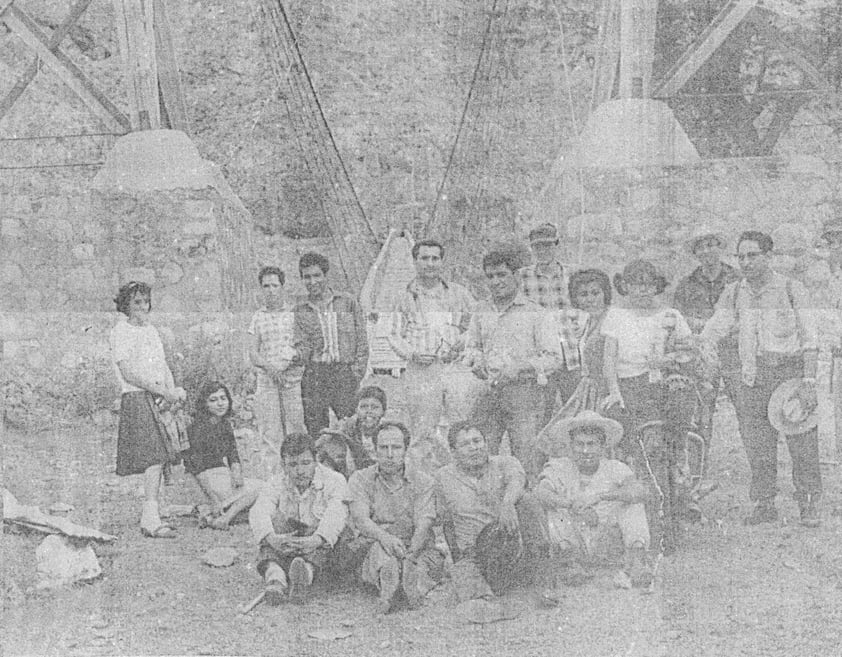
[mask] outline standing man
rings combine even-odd
[[[395,352],[407,361],[402,383],[413,440],[433,441],[440,417],[445,410],[457,415],[457,408],[448,408],[449,396],[447,390],[448,378],[444,376],[445,366],[458,358],[464,348],[464,335],[469,324],[475,301],[468,291],[460,285],[445,280],[442,273],[444,248],[440,242],[427,239],[413,244],[412,254],[417,275],[398,298],[394,311],[389,341]]]
[[[571,307],[568,295],[569,279],[568,272],[559,260],[559,239],[556,227],[548,222],[531,230],[528,235],[534,263],[519,270],[523,295],[552,313],[555,319],[562,355],[561,367],[548,378],[548,384],[545,389],[546,394],[544,424],[550,421],[553,414],[557,397],[563,405],[571,396],[581,377],[581,356],[579,346],[580,328],[585,325],[586,314]]]
[[[740,276],[736,269],[722,261],[722,254],[728,243],[724,236],[707,228],[701,228],[686,242],[686,251],[701,263],[690,275],[680,280],[675,290],[673,305],[684,317],[694,334],[699,334],[713,314],[716,304],[727,285],[738,280]],[[717,350],[720,365],[729,369],[717,372],[709,385],[700,390],[703,401],[701,432],[705,442],[705,468],[706,472],[712,434],[712,422],[722,381],[724,381],[724,390],[733,404],[736,398],[736,387],[740,381],[737,331],[733,331],[719,342]]]
[[[774,502],[777,491],[777,433],[768,420],[768,404],[773,391],[789,378],[802,378],[797,395],[809,410],[816,406],[817,328],[810,297],[802,284],[772,271],[770,262],[773,240],[769,235],[754,230],[741,233],[737,247],[737,254],[744,279],[728,285],[701,334],[703,339],[714,343],[726,337],[733,326],[737,326],[740,381],[736,393],[736,409],[741,436],[745,446],[751,470],[750,498],[757,504],[746,522],[750,525],[776,521],[778,515]],[[787,442],[792,461],[794,489],[803,525],[813,527],[820,525],[818,506],[821,490],[817,429],[813,428],[805,433],[787,436]]]
[[[353,473],[348,482],[348,501],[352,520],[366,546],[366,555],[360,571],[361,581],[379,588],[379,610],[383,613],[390,611],[401,587],[410,607],[417,607],[442,573],[444,555],[436,549],[432,530],[436,517],[433,477],[405,465],[410,439],[410,431],[400,422],[383,422],[376,432],[376,463]]]
[[[321,430],[329,426],[329,411],[333,410],[338,420],[352,415],[356,407],[356,394],[359,383],[365,373],[368,357],[367,333],[360,306],[351,296],[333,291],[328,284],[329,260],[320,254],[306,252],[299,260],[299,271],[308,295],[295,309],[295,346],[304,364],[304,370],[301,386],[304,420],[308,433],[312,436],[318,436]]]
[[[344,502],[347,495],[346,481],[341,474],[317,463],[314,442],[305,434],[295,433],[290,435],[281,447],[282,471],[265,484],[249,513],[249,523],[255,540],[260,547],[257,571],[266,582],[266,602],[271,605],[278,605],[288,595],[291,601],[300,603],[307,595],[318,571],[335,564],[334,548],[347,522],[347,509]]]
[[[268,444],[279,447],[287,434],[304,430],[304,419],[301,397],[302,368],[300,358],[293,344],[294,316],[285,303],[283,288],[285,281],[284,272],[277,267],[268,266],[261,269],[258,275],[264,305],[253,316],[248,330],[250,360],[257,371],[257,384],[254,407],[258,431]]]
[[[479,378],[487,381],[487,387],[475,409],[474,416],[480,424],[494,454],[498,452],[503,433],[507,431],[512,454],[520,460],[530,478],[537,474],[537,463],[532,444],[543,425],[546,397],[545,390],[549,376],[560,368],[562,357],[558,336],[549,314],[537,304],[525,298],[520,291],[516,253],[493,251],[483,257],[483,270],[491,292],[491,299],[478,306],[469,326],[464,360]]]

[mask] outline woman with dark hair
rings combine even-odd
[[[251,507],[259,493],[259,481],[243,479],[241,463],[229,417],[232,411],[232,400],[229,389],[218,380],[204,384],[198,394],[194,420],[188,431],[190,447],[184,454],[185,468],[196,480],[199,486],[213,506],[200,505],[199,510],[200,525],[224,530],[239,513]]]
[[[553,440],[555,426],[563,420],[574,417],[584,410],[597,411],[601,400],[608,394],[603,379],[603,356],[605,339],[601,332],[601,327],[612,298],[611,280],[606,273],[597,269],[588,269],[575,272],[569,279],[568,290],[571,304],[576,310],[588,313],[579,340],[579,348],[581,355],[581,378],[572,395],[541,432],[536,443],[538,450],[548,457],[560,457],[568,454],[559,452],[563,447]]]
[[[151,288],[145,283],[132,281],[121,287],[114,301],[121,317],[110,333],[110,346],[115,372],[121,387],[120,419],[118,429],[116,473],[121,476],[144,474],[144,501],[141,519],[141,534],[151,538],[175,538],[175,529],[161,521],[159,509],[159,496],[164,467],[176,461],[177,455],[171,443],[156,404],[161,400],[173,404],[187,399],[185,390],[175,386],[172,373],[166,361],[163,345],[157,330],[149,321],[148,315],[151,309]]]
[[[616,289],[624,298],[623,303],[610,309],[606,314],[601,331],[605,338],[603,372],[608,392],[600,410],[610,412],[623,424],[624,434],[620,456],[627,459],[636,455],[636,435],[640,427],[648,421],[665,419],[669,411],[666,407],[672,400],[665,397],[663,369],[673,363],[666,355],[678,343],[686,342],[692,334],[687,323],[679,311],[666,306],[659,298],[668,286],[667,280],[650,261],[637,260],[630,263],[614,279]]]

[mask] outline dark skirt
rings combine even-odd
[[[163,429],[158,422],[152,407],[154,402],[151,393],[142,391],[123,393],[121,399],[120,416],[118,430],[116,473],[121,476],[141,474],[151,466],[171,463],[174,456],[170,448]]]

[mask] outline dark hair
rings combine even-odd
[[[417,260],[421,247],[435,247],[439,249],[440,258],[444,259],[445,250],[443,245],[439,241],[432,239],[424,239],[414,243],[411,252],[413,260]]]
[[[406,425],[401,422],[395,421],[386,421],[379,424],[376,431],[374,443],[375,449],[377,446],[377,438],[379,437],[380,433],[389,428],[396,428],[401,432],[403,437],[404,447],[408,450],[411,438],[410,431]]]
[[[578,435],[585,434],[598,435],[600,440],[603,445],[607,444],[607,436],[605,431],[601,427],[594,425],[580,425],[570,430],[569,435],[570,444],[572,444],[574,437]]]
[[[324,256],[318,253],[312,252],[304,253],[299,260],[299,270],[300,276],[304,269],[314,266],[318,266],[325,275],[329,272],[330,266],[328,259]]]
[[[263,282],[263,279],[267,276],[274,275],[278,277],[279,281],[282,286],[285,284],[285,275],[283,271],[278,267],[274,266],[265,266],[260,269],[258,276],[258,281],[261,286]]]
[[[316,448],[313,440],[309,435],[302,433],[290,433],[284,440],[280,449],[280,455],[282,460],[288,457],[296,457],[309,450],[314,458],[316,457]]]
[[[612,296],[612,290],[610,278],[606,273],[598,269],[586,269],[577,271],[569,278],[568,288],[569,298],[572,305],[577,308],[575,298],[578,292],[578,288],[591,283],[598,283],[603,292],[604,302],[606,306],[610,305]]]
[[[742,233],[740,235],[737,242],[737,251],[742,241],[755,241],[760,249],[762,254],[767,254],[773,250],[774,244],[772,237],[769,235],[760,231],[749,230]]]
[[[149,311],[152,307],[151,288],[147,283],[135,281],[130,281],[119,288],[117,295],[113,300],[116,306],[117,311],[127,316],[129,315],[129,306],[132,299],[137,293],[147,298],[149,302]]]
[[[202,414],[209,415],[207,407],[207,400],[210,395],[220,390],[223,390],[228,400],[228,409],[222,417],[227,417],[231,415],[233,411],[233,400],[230,391],[226,385],[220,381],[215,380],[204,383],[200,389],[196,401],[196,415]]]
[[[372,398],[380,402],[382,408],[385,412],[387,408],[387,397],[385,392],[380,387],[371,385],[361,388],[357,396],[357,405],[364,399]]]
[[[622,274],[615,274],[614,279],[614,284],[619,294],[625,296],[627,293],[626,287],[629,283],[648,284],[654,285],[656,289],[656,294],[661,294],[667,287],[669,283],[665,276],[648,260],[639,259],[628,263],[624,268]]]
[[[482,260],[482,266],[483,272],[490,267],[505,266],[514,273],[520,269],[520,259],[516,253],[497,250],[487,253]]]
[[[485,438],[476,422],[471,420],[461,420],[452,424],[449,429],[447,438],[450,449],[455,449],[456,445],[456,441],[459,434],[465,432],[475,429],[480,432],[483,436]]]

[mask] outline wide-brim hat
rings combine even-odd
[[[817,406],[808,412],[804,407],[796,394],[802,382],[801,378],[791,378],[780,384],[771,395],[768,405],[768,419],[772,426],[780,433],[787,435],[794,435],[804,433],[816,427],[819,421],[819,415]]]
[[[693,234],[685,243],[685,248],[688,253],[692,255],[694,254],[696,245],[700,240],[712,237],[716,239],[722,248],[727,247],[728,242],[724,234],[707,226],[703,226],[694,230]]]
[[[570,436],[573,431],[581,428],[592,427],[600,429],[606,437],[606,447],[610,449],[615,447],[622,440],[623,430],[622,425],[618,422],[600,415],[596,411],[585,410],[572,417],[561,419],[545,430],[542,442],[547,454],[558,452],[562,449],[569,449],[570,443]]]

